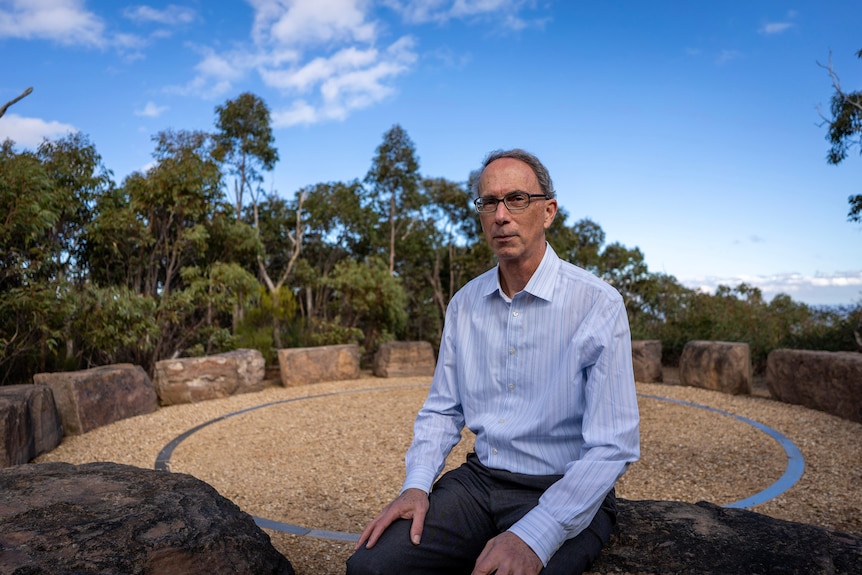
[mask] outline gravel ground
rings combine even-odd
[[[403,457],[412,437],[412,421],[427,392],[430,378],[380,379],[366,376],[358,380],[285,388],[273,385],[259,392],[193,404],[165,407],[150,415],[127,419],[82,435],[69,437],[55,450],[38,458],[36,462],[61,461],[76,463],[107,460],[152,469],[157,456],[169,442],[195,426],[234,413],[195,432],[175,448],[170,460],[171,471],[188,473],[202,479],[251,514],[272,520],[320,530],[359,533],[366,522],[397,494],[403,475]],[[721,413],[648,397],[653,396],[689,402],[745,417],[770,427],[794,442],[805,458],[805,472],[791,489],[753,509],[774,517],[862,535],[862,426],[824,413],[773,401],[761,386],[750,396],[735,396],[675,385],[675,371],[665,370],[666,384],[637,384],[641,414],[642,457],[617,484],[618,496],[627,499],[706,500],[722,505],[749,497],[772,484],[783,474],[788,459],[779,443],[752,425]],[[342,574],[353,543],[267,531],[276,547],[290,559],[299,575]],[[469,432],[453,452],[448,466],[460,464],[473,444]]]

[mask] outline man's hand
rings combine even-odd
[[[533,550],[521,539],[516,535],[507,531],[490,540],[486,545],[476,562],[472,575],[488,575],[492,573],[499,575],[537,575],[543,568],[542,562]]]
[[[357,550],[367,541],[367,548],[372,548],[386,529],[397,519],[412,519],[412,525],[410,531],[411,540],[415,545],[419,544],[423,530],[425,517],[429,507],[428,494],[420,489],[407,489],[397,498],[388,505],[371,521],[367,524],[353,550]]]

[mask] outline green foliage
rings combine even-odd
[[[333,299],[332,306],[335,317],[339,317],[342,325],[348,328],[359,328],[364,334],[363,347],[369,352],[376,349],[379,344],[388,340],[403,327],[407,320],[406,305],[407,297],[399,278],[391,275],[385,263],[380,258],[371,258],[362,263],[351,260],[344,260],[336,264],[331,274],[322,281],[333,290]]]
[[[236,217],[241,218],[244,192],[248,191],[256,205],[256,185],[262,181],[261,171],[271,171],[278,160],[278,153],[274,145],[274,138],[272,134],[269,110],[264,101],[253,94],[247,92],[215,108],[217,116],[216,125],[217,131],[214,137],[213,157],[217,162],[226,164],[235,177]]]
[[[97,287],[89,282],[76,290],[73,300],[75,304],[71,317],[70,326],[75,342],[75,356],[83,366],[89,367],[124,362],[141,364],[152,350],[154,342],[158,340],[160,330],[156,320],[157,301],[151,297],[135,293],[123,286]]]
[[[156,135],[153,166],[115,185],[92,144],[80,134],[41,144],[35,152],[17,151],[9,140],[0,145],[0,384],[28,382],[36,372],[131,361],[151,371],[155,361],[181,355],[204,355],[242,347],[258,348],[271,363],[280,347],[357,343],[364,348],[366,361],[382,342],[394,339],[438,341],[449,300],[460,287],[495,264],[470,201],[470,173],[467,184],[420,175],[415,145],[398,124],[385,134],[364,181],[318,183],[297,191],[293,198],[259,194],[260,175],[278,160],[264,103],[252,95],[246,94],[217,108],[219,134],[167,130]],[[840,350],[861,349],[862,304],[840,308],[812,308],[781,294],[768,303],[751,286],[721,287],[714,296],[685,288],[674,277],[648,271],[642,251],[607,240],[599,224],[587,218],[571,223],[562,208],[546,236],[559,255],[611,282],[625,300],[634,339],[661,339],[667,362],[676,361],[685,343],[695,338],[749,342],[756,370],[763,370],[767,353],[777,347]],[[224,199],[224,169],[237,178],[238,189],[252,193],[253,205],[233,207]],[[845,141],[857,128],[847,110]]]
[[[827,158],[828,163],[835,165],[840,164],[847,156],[850,150],[855,147],[862,153],[862,90],[848,93],[843,92],[838,85],[836,77],[830,66],[830,74],[832,75],[835,92],[831,99],[830,109],[832,117],[827,122],[828,127],[827,138],[831,145]],[[848,212],[848,220],[862,224],[862,195],[858,194],[848,197],[850,208]],[[862,49],[855,54],[862,60]]]

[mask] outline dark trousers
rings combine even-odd
[[[475,454],[470,454],[462,466],[443,475],[433,487],[420,546],[411,544],[409,533],[411,520],[397,520],[386,530],[373,548],[360,548],[347,560],[347,575],[469,574],[486,543],[492,538],[505,531],[535,506],[543,492],[562,476],[533,476],[490,469],[481,464]],[[589,527],[575,537],[566,541],[552,557],[541,573],[545,575],[577,575],[586,570],[607,542],[616,521],[615,491],[611,490]]]

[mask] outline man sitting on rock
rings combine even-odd
[[[614,288],[583,270],[559,259],[544,238],[556,215],[557,202],[549,174],[538,158],[521,150],[493,152],[484,162],[474,200],[487,241],[498,259],[498,265],[465,285],[449,303],[435,373],[429,394],[415,421],[413,442],[406,455],[406,478],[400,495],[366,526],[348,563],[348,575],[385,574],[427,574],[520,575],[582,573],[597,556],[609,537],[617,515],[613,484],[639,456],[639,419],[632,366],[630,333],[622,297]],[[465,425],[476,434],[475,450],[460,467],[445,474],[432,486]]]

